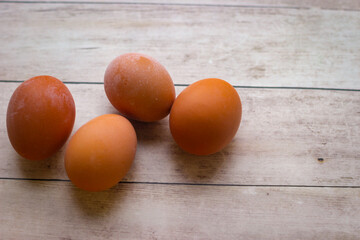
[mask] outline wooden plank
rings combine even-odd
[[[7,239],[146,239],[275,239],[358,239],[360,216],[360,189],[324,188],[233,187],[217,186],[182,186],[164,185],[122,184],[108,191],[100,193],[88,193],[75,188],[68,182],[52,182],[0,180],[0,230],[2,238]]]
[[[107,65],[115,56],[127,52],[142,52],[154,57],[164,64],[172,76],[175,83],[190,83],[203,78],[212,77],[222,78],[236,85],[263,86],[292,86],[360,89],[360,36],[359,32],[360,16],[356,11],[337,11],[313,9],[293,9],[191,6],[168,5],[118,4],[45,4],[0,3],[0,57],[0,80],[25,80],[35,75],[46,74],[53,75],[65,81],[101,82]]]
[[[151,182],[236,184],[283,185],[360,186],[360,137],[359,133],[360,119],[360,92],[344,91],[266,89],[238,89],[243,103],[243,119],[238,133],[229,146],[219,153],[204,158],[187,154],[180,150],[172,139],[168,126],[168,118],[152,124],[133,122],[138,136],[138,148],[134,165],[124,181]],[[0,177],[18,178],[67,179],[63,164],[63,149],[49,161],[35,162],[21,159],[12,148],[7,137],[6,128],[0,128]],[[107,100],[102,85],[86,84],[67,84],[75,99],[77,113],[74,131],[87,121],[101,114],[117,112]],[[18,84],[14,83],[0,83],[0,125],[5,126],[6,107],[12,93]],[[180,93],[183,87],[177,87],[175,92]],[[323,162],[317,159],[324,158]]]
[[[132,4],[155,4],[178,5],[182,5],[186,4],[191,5],[203,5],[228,6],[251,7],[260,7],[295,8],[318,8],[340,10],[360,10],[360,2],[357,0],[344,0],[340,1],[336,0],[304,0],[300,1],[288,0],[253,0],[249,1],[239,0],[203,0],[199,1],[191,0],[172,1],[164,0],[130,0],[107,0],[105,1],[95,0],[37,0],[34,2],[67,2],[72,3],[76,2],[80,3],[82,2],[87,3],[91,2],[102,3],[109,3]],[[35,0],[12,0],[12,2],[28,2],[33,3]]]

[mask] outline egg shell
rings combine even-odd
[[[106,114],[93,119],[81,127],[71,138],[67,147],[65,155],[65,166],[68,176],[74,185],[84,190],[91,191],[101,191],[110,188],[118,183],[126,174],[129,170],[131,166],[135,156],[137,141],[135,130],[130,122],[125,118],[119,115],[113,114]]]
[[[7,120],[6,118],[8,136],[11,143],[18,154],[25,158],[32,160],[39,160],[48,158],[59,150],[63,145],[71,133],[75,119],[75,104],[72,95],[66,86],[59,80],[50,76],[36,76],[20,84],[14,92],[9,102],[7,112]]]
[[[167,70],[157,61],[152,57],[137,53],[129,53],[118,56],[110,63],[106,70],[104,78],[104,86],[107,97],[113,106],[122,114],[129,118],[145,122],[150,122],[159,120],[165,117],[169,114],[172,105],[175,98],[175,90],[173,82]]]
[[[224,80],[213,78],[198,81],[192,84],[182,91],[176,99],[172,107],[169,120],[171,133],[175,141],[182,149],[190,153],[198,155],[208,155],[219,151],[225,147],[234,137],[239,127],[242,114],[242,107],[240,98],[236,90]]]

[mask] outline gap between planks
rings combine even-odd
[[[211,7],[228,7],[251,8],[274,8],[297,9],[310,9],[310,7],[298,6],[273,5],[262,5],[240,4],[221,4],[213,3],[215,4],[205,3],[182,3],[176,2],[178,3],[162,2],[150,2],[140,1],[136,2],[136,1],[132,2],[126,1],[33,1],[29,1],[3,0],[5,1],[0,1],[0,3],[17,3],[22,4],[26,3],[29,4],[111,4],[134,5],[149,5],[172,6],[188,6]]]
[[[356,89],[338,88],[328,88],[308,87],[298,87],[278,86],[273,86],[275,87],[269,86],[249,86],[231,85],[235,88],[244,88],[263,89],[288,89],[297,90],[295,89],[302,90],[315,90],[334,91],[353,91],[357,92],[360,91],[360,89]],[[102,85],[105,83],[101,82],[75,82],[63,81],[64,84],[85,84]],[[0,83],[20,83],[25,82],[22,80],[0,80]],[[179,84],[175,83],[174,86],[177,87],[186,87],[190,85],[191,84]]]
[[[279,188],[360,188],[360,186],[350,186],[322,185],[324,186],[318,185],[273,185],[239,184],[227,184],[205,183],[195,183],[163,182],[147,182],[125,181],[120,181],[119,184],[132,184],[155,185],[168,185],[191,186],[207,186],[230,187],[256,187],[267,188],[265,187],[272,188],[274,187]],[[0,177],[0,180],[5,180],[28,181],[33,181],[56,182],[70,182],[70,180],[66,179],[47,179],[25,178],[8,178]]]
[[[179,6],[212,7],[220,7],[243,8],[267,8],[272,9],[270,8],[279,9],[310,9],[310,7],[296,6],[286,6],[282,5],[278,6],[266,5],[253,5],[231,4],[212,4],[190,3],[172,3],[150,2],[132,2],[110,1],[1,1],[0,3],[9,3],[32,4],[97,4],[102,5],[106,4],[127,5],[145,5],[168,6]],[[358,10],[352,9],[341,9],[343,10],[354,11]],[[336,9],[323,9],[326,10],[338,10]]]
[[[242,2],[234,1],[204,1],[203,3],[199,3],[196,1],[186,1],[178,2],[156,1],[151,0],[139,1],[128,1],[114,0],[102,1],[80,0],[76,1],[68,0],[47,0],[43,1],[39,0],[38,1],[28,0],[6,0],[0,2],[7,3],[47,4],[96,4],[139,5],[181,6],[214,7],[247,8],[291,9],[305,10],[313,8],[319,8],[325,10],[359,11],[360,5],[354,1],[342,1],[341,4],[334,2],[320,2],[306,1],[298,2],[295,4],[284,1],[251,1],[247,2],[241,1]]]

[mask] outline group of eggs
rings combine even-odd
[[[198,81],[185,88],[176,99],[174,84],[168,72],[158,61],[146,55],[135,53],[128,53],[115,58],[106,69],[104,80],[105,91],[110,103],[123,115],[113,114],[107,114],[96,117],[85,124],[72,136],[67,146],[65,154],[65,168],[69,178],[77,187],[89,191],[103,191],[115,185],[123,178],[130,168],[135,156],[137,141],[136,133],[128,118],[145,122],[157,121],[165,117],[170,113],[169,124],[171,133],[176,143],[187,152],[198,155],[208,155],[219,151],[227,145],[235,135],[240,125],[242,110],[241,101],[237,92],[230,84],[223,80],[211,78]],[[50,157],[62,147],[70,135],[75,121],[75,104],[69,89],[59,80],[50,76],[38,76],[21,83],[11,97],[7,112],[7,130],[10,141],[15,150],[23,157],[32,160],[40,160]]]

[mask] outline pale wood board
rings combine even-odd
[[[243,116],[240,128],[235,138],[227,148],[216,154],[205,157],[194,156],[181,151],[172,138],[169,130],[167,118],[155,123],[145,123],[133,122],[138,136],[138,147],[134,164],[124,181],[187,183],[208,183],[266,185],[360,186],[360,137],[359,133],[360,119],[360,92],[311,90],[265,89],[237,89],[243,105]],[[33,162],[20,158],[12,148],[7,137],[5,119],[7,104],[12,93],[19,83],[0,83],[0,102],[5,103],[0,105],[0,154],[2,158],[0,165],[0,177],[23,178],[67,179],[63,164],[64,148],[49,161]],[[83,124],[98,115],[117,112],[111,105],[106,97],[102,84],[67,84],[75,99],[77,114],[73,133]],[[176,92],[180,93],[184,87],[176,87]],[[319,163],[318,159],[323,157],[324,161]]]
[[[55,182],[0,180],[0,229],[2,239],[223,239],[260,239],[265,240],[298,239],[335,239],[358,240],[360,228],[360,189],[328,188],[298,188],[206,186],[187,186],[132,184],[121,184],[111,190],[100,193],[88,193],[74,187],[68,182]]]
[[[0,3],[0,80],[25,80],[36,75],[46,74],[55,76],[64,81],[89,82],[101,82],[107,65],[115,56],[128,52],[141,52],[155,57],[168,69],[175,83],[189,83],[208,77],[222,78],[235,85],[264,86],[286,86],[360,89],[360,14],[356,11],[339,11],[315,9],[302,9],[237,7],[191,6],[156,4],[101,4],[31,3]]]
[[[356,0],[304,0],[300,1],[288,0],[245,0],[184,0],[171,1],[165,0],[35,0],[13,0],[10,2],[27,2],[31,3],[38,2],[60,2],[77,3],[82,2],[89,3],[93,2],[98,3],[107,3],[130,4],[155,4],[178,5],[207,5],[219,7],[233,6],[248,7],[259,7],[266,8],[264,7],[285,8],[318,8],[340,10],[351,10],[355,11],[360,9],[360,1]]]
[[[360,225],[360,91],[335,91],[327,88],[360,89],[360,0],[337,1],[333,0],[320,1],[262,0],[247,1],[233,0],[170,1],[160,0],[108,0],[104,1],[90,0],[0,1],[0,239],[266,239],[359,239]],[[83,124],[95,117],[107,113],[117,113],[106,98],[102,83],[106,66],[115,56],[127,52],[141,52],[155,57],[167,68],[177,85],[184,85],[206,77],[220,77],[237,86],[268,86],[281,88],[236,88],[243,102],[243,119],[236,137],[223,151],[205,158],[187,154],[178,148],[171,136],[168,126],[168,118],[149,124],[133,122],[138,138],[138,148],[133,167],[120,184],[105,192],[89,193],[74,187],[68,179],[63,164],[64,147],[52,158],[39,162],[33,162],[20,158],[12,148],[6,133],[6,110],[11,94],[20,83],[5,82],[8,80],[25,80],[36,75],[50,74],[66,82],[75,100],[77,115],[73,133]],[[177,86],[176,90],[178,95],[185,87]],[[285,86],[301,89],[286,89],[281,86]],[[317,90],[300,88],[322,88]]]

